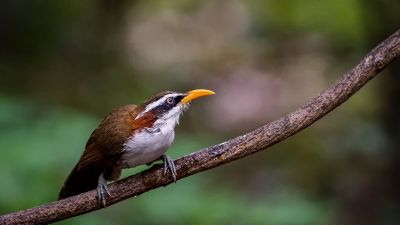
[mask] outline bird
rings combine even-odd
[[[85,192],[97,188],[97,200],[104,208],[106,205],[106,195],[111,196],[107,186],[107,181],[115,181],[120,177],[122,169],[131,168],[141,165],[150,165],[157,161],[162,160],[163,164],[163,174],[165,175],[169,172],[175,182],[177,175],[175,166],[173,161],[166,153],[173,141],[175,136],[174,131],[175,127],[179,122],[180,115],[188,109],[191,101],[201,97],[215,94],[215,92],[207,89],[197,89],[184,93],[168,91],[161,92],[149,98],[140,105],[129,104],[118,108],[109,113],[100,123],[90,136],[85,146],[85,148],[80,158],[66,179],[60,191],[58,198],[59,200]]]

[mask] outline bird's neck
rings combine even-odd
[[[153,124],[154,129],[160,129],[160,130],[163,134],[167,134],[168,133],[173,132],[176,125],[179,124],[179,115],[176,116],[167,118],[160,118],[155,121],[154,126]]]
[[[153,126],[153,128],[158,129],[164,134],[171,132],[173,132],[176,125],[179,124],[180,115],[189,107],[185,105],[180,105],[178,106],[173,108],[166,113],[158,117]]]

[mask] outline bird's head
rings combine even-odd
[[[169,121],[173,122],[178,123],[180,114],[184,112],[189,107],[189,103],[193,100],[201,97],[215,94],[215,92],[209,90],[203,89],[197,89],[184,93],[174,92],[168,91],[162,92],[146,100],[142,105],[143,111],[136,117],[139,118],[147,114],[154,116],[161,121]]]

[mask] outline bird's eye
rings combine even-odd
[[[174,103],[174,99],[171,97],[170,97],[166,99],[166,102],[169,104],[173,104]]]

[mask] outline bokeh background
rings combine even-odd
[[[175,158],[242,134],[288,113],[322,91],[347,70],[360,61],[369,50],[400,26],[400,2],[396,0],[369,1],[365,0],[250,0],[212,1],[178,0],[162,1],[61,0],[57,1],[3,1],[0,11],[0,215],[55,200],[65,178],[78,159],[88,137],[101,118],[112,109],[128,103],[137,103],[162,90],[185,91],[196,88],[208,88],[216,91],[217,95],[195,102],[181,120],[174,144],[168,153]],[[400,103],[400,67],[398,59],[342,106],[307,129],[269,150],[185,179],[167,187],[155,190],[105,209],[63,221],[58,224],[204,224],[252,224],[303,225],[398,224],[400,220]],[[145,166],[125,171],[124,177],[142,170]]]

